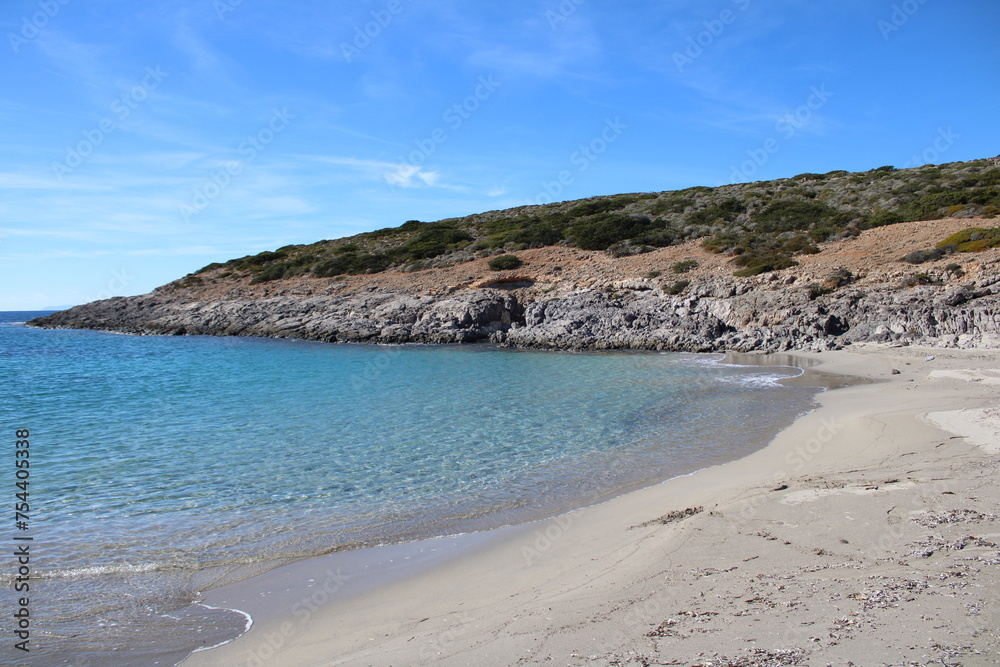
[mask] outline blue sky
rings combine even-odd
[[[278,2],[270,0],[12,0],[4,3],[0,59],[0,310],[34,309],[144,292],[207,264],[290,244],[334,238],[414,220],[433,220],[530,203],[784,177],[800,173],[974,159],[1000,154],[1000,42],[1000,4],[992,0],[937,0],[809,2],[805,0],[511,0],[501,3],[399,0]]]

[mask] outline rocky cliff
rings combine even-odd
[[[195,301],[167,299],[155,294],[97,302],[32,321],[33,327],[88,328],[138,334],[249,336],[296,338],[333,342],[400,343],[458,343],[484,341],[516,346],[568,349],[647,349],[692,351],[815,350],[836,349],[857,341],[892,342],[950,347],[1000,347],[1000,278],[958,287],[922,286],[899,290],[855,288],[816,298],[805,290],[757,289],[728,280],[706,280],[691,284],[683,295],[673,296],[657,290],[627,290],[614,294],[590,288],[551,298],[534,298],[495,289],[468,290],[442,298],[389,293],[344,296],[321,296]]]
[[[416,272],[275,281],[264,285],[234,284],[209,273],[197,284],[173,283],[145,295],[98,301],[33,321],[37,327],[101,329],[129,333],[283,337],[335,342],[398,343],[456,343],[487,341],[505,345],[565,349],[647,349],[689,351],[814,350],[836,349],[860,341],[952,347],[1000,347],[1000,250],[944,258],[914,267],[899,258],[975,220],[941,220],[923,223],[906,223],[867,231],[857,238],[824,244],[818,254],[803,258],[797,267],[748,278],[734,278],[727,258],[705,251],[696,242],[622,259],[563,247],[534,249],[519,253],[528,263],[517,271],[491,272],[483,260]],[[675,275],[668,269],[680,259],[697,266]]]

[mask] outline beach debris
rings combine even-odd
[[[785,490],[789,488],[788,484],[783,484],[779,486],[770,490],[774,492]]]
[[[804,660],[807,653],[804,649],[794,648],[796,649],[771,650],[759,648],[748,649],[750,655],[733,658],[723,657],[713,658],[706,661],[693,664],[692,667],[781,667],[805,664]]]
[[[897,607],[899,602],[910,602],[916,599],[916,595],[926,591],[929,587],[928,581],[906,578],[875,576],[869,577],[882,585],[877,588],[870,588],[863,591],[846,596],[862,603],[862,610],[868,611],[874,608],[882,608]]]
[[[933,355],[929,355],[931,356],[927,356],[925,359],[926,363],[927,362],[933,361],[937,358]]]
[[[892,370],[891,368],[891,374],[894,375],[900,375],[901,373],[902,372],[897,369],[893,368]]]
[[[698,514],[704,511],[703,505],[692,508],[687,508],[683,510],[678,510],[672,511],[667,514],[655,519],[630,527],[631,528],[644,527],[656,524],[662,525],[666,525],[677,522]]]
[[[927,528],[935,528],[943,524],[982,522],[987,520],[992,521],[998,518],[995,514],[985,514],[974,510],[966,509],[957,509],[945,512],[937,513],[927,513],[911,520],[915,523]]]
[[[648,637],[659,637],[657,638],[676,636],[681,636],[678,626],[683,621],[687,621],[692,620],[700,622],[708,621],[719,614],[715,612],[682,611],[677,614],[678,618],[670,618],[663,621],[654,629],[645,634]],[[704,632],[713,630],[695,629],[694,632]]]
[[[732,572],[738,568],[736,565],[727,569],[720,569],[712,567],[692,570],[687,571],[691,574],[699,578]]]
[[[918,542],[913,543],[918,549],[907,554],[907,556],[923,558],[928,558],[938,551],[961,551],[968,547],[997,548],[997,544],[974,535],[970,535],[951,542],[940,538],[928,537]]]

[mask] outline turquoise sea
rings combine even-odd
[[[666,353],[563,353],[500,349],[489,346],[362,346],[265,339],[197,337],[137,337],[98,332],[35,330],[22,323],[43,313],[0,313],[0,432],[6,440],[9,501],[13,503],[15,430],[31,430],[32,642],[32,665],[171,665],[197,645],[227,641],[242,631],[246,619],[235,613],[195,606],[200,591],[257,574],[294,559],[341,550],[479,530],[535,519],[748,454],[813,405],[816,388],[782,386],[778,380],[800,374],[799,369],[734,366],[721,363],[722,356]],[[0,561],[4,608],[14,604],[13,567]],[[16,532],[12,515],[3,527],[8,545]],[[4,614],[0,629],[9,638],[11,616]]]

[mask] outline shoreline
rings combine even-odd
[[[794,660],[838,658],[897,660],[903,655],[969,655],[987,650],[997,660],[996,610],[973,598],[977,590],[996,599],[998,551],[997,488],[988,475],[935,477],[931,473],[952,463],[996,469],[995,457],[921,419],[922,414],[994,406],[1000,393],[998,385],[929,374],[933,371],[1000,370],[1000,353],[865,347],[848,352],[793,355],[818,361],[818,371],[886,381],[820,393],[821,407],[799,419],[754,454],[535,524],[525,524],[436,565],[356,595],[338,595],[340,584],[320,595],[329,582],[311,574],[315,605],[282,609],[277,599],[259,597],[255,604],[269,609],[248,633],[224,646],[191,655],[182,665],[475,664],[496,665],[553,660],[560,664],[592,664],[594,660],[624,664],[653,664],[667,656],[694,664],[711,656],[762,661],[739,664],[805,664]],[[963,574],[962,584],[977,582],[959,620],[969,640],[952,646],[948,629],[933,648],[925,625],[950,619],[921,605],[942,587],[924,571],[954,556],[981,558],[983,565]],[[917,518],[948,502],[957,502],[968,484],[981,486],[960,519],[936,524],[895,517],[868,507],[914,496]],[[951,529],[973,532],[981,531],[962,548],[940,549],[913,565],[903,549],[936,537],[917,534]],[[896,641],[869,630],[900,610],[911,597],[912,626],[893,628]],[[891,581],[892,591],[869,595],[857,571]],[[789,611],[805,605],[816,619],[801,627],[789,625]],[[224,592],[207,592],[204,603],[225,607]],[[290,584],[283,593],[304,601],[310,591]],[[801,598],[779,603],[793,588]],[[734,594],[740,587],[766,595]],[[935,492],[945,478],[952,487]]]
[[[241,635],[211,647],[199,647],[193,654],[209,651],[236,641],[261,619],[272,620],[271,609],[249,615],[243,608],[255,605],[254,599],[267,589],[269,595],[279,588],[290,594],[289,581],[297,579],[295,586],[304,591],[313,591],[318,578],[324,578],[324,585],[318,593],[324,605],[335,595],[338,601],[363,595],[409,577],[444,566],[456,558],[473,555],[490,545],[505,541],[552,521],[560,525],[567,515],[613,502],[624,496],[677,479],[694,475],[723,463],[712,462],[701,468],[680,473],[666,479],[637,481],[594,497],[580,498],[575,505],[546,510],[542,515],[494,526],[473,527],[469,530],[337,551],[321,555],[305,557],[238,581],[202,592],[196,605],[222,609],[247,618],[249,623]],[[788,354],[746,353],[703,353],[714,364],[743,367],[756,366],[765,369],[793,369],[800,374],[773,381],[778,385],[807,387],[813,391],[813,411],[818,405],[814,397],[829,389],[865,382],[858,378],[827,374],[809,369],[818,362]],[[281,596],[280,604],[290,609],[293,615],[314,606],[305,595]],[[654,352],[643,350],[584,350],[563,352],[569,354],[650,354]],[[485,342],[466,344],[489,349],[509,349]],[[757,449],[763,448],[771,438],[760,440]],[[551,352],[524,347],[523,352]],[[785,418],[794,421],[807,412]],[[775,427],[782,431],[791,421]],[[402,345],[426,345],[410,343]]]

